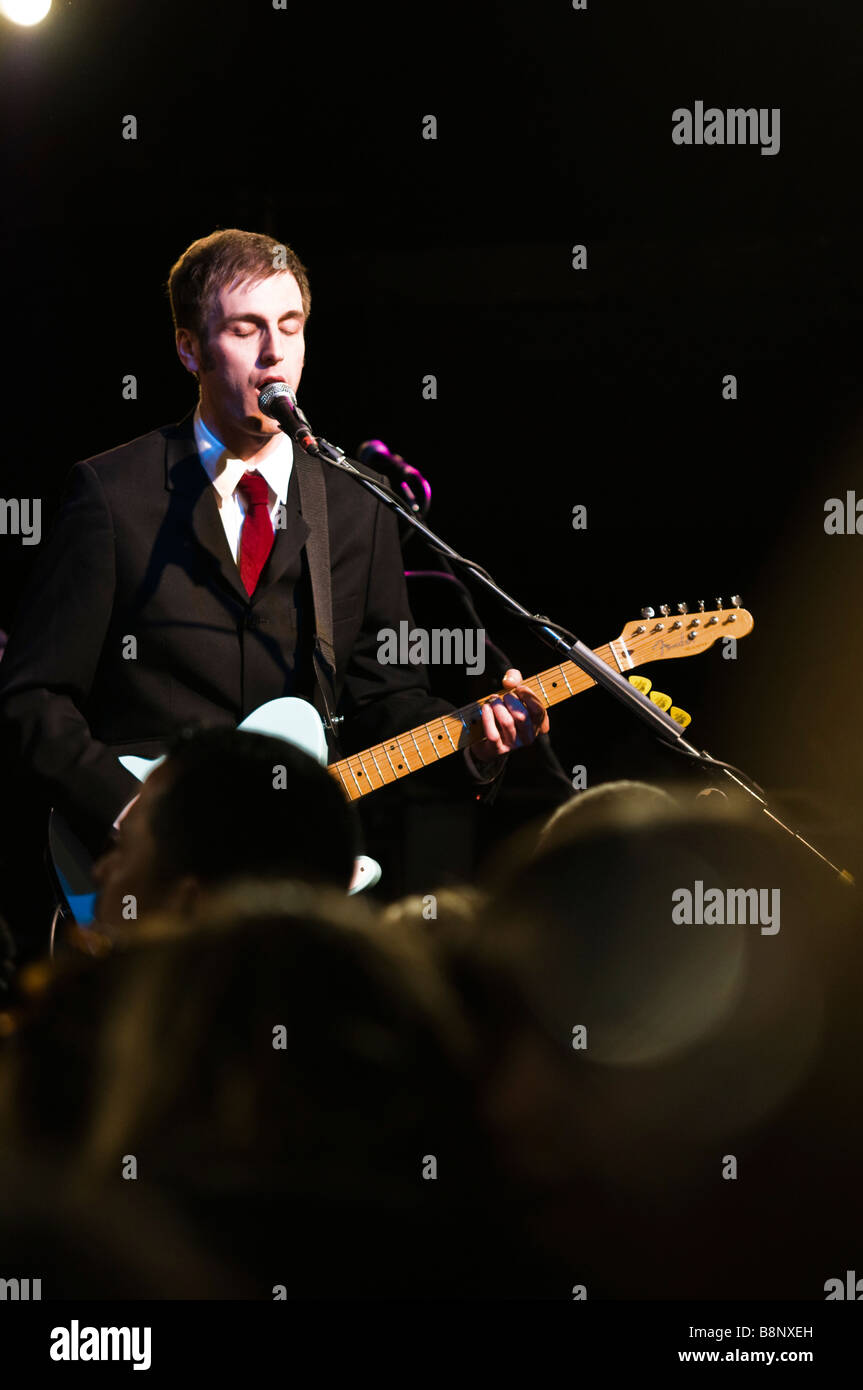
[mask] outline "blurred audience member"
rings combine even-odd
[[[443,979],[419,932],[402,938],[380,930],[369,909],[342,896],[296,885],[239,882],[199,903],[195,916],[153,915],[105,960],[80,963],[51,989],[7,1060],[0,1100],[12,1152],[23,1159],[31,1145],[63,1167],[68,1188],[86,1206],[96,1194],[122,1191],[134,1162],[135,1190],[164,1204],[220,1266],[227,1264],[264,1299],[283,1286],[289,1297],[499,1297],[554,1294],[566,1285],[521,1242],[522,1196],[498,1178],[493,1152],[477,1119],[474,1030],[455,992]]]
[[[667,809],[676,805],[674,798],[662,788],[638,781],[622,780],[599,784],[573,796],[559,807],[540,828],[538,846],[544,849],[566,843],[573,827],[577,833],[585,814],[595,814],[599,807],[614,806],[621,819],[628,815],[640,821],[652,808]]]
[[[480,890],[468,885],[451,886],[447,885],[427,895],[411,895],[387,905],[382,911],[382,926],[399,933],[420,927],[435,932],[439,921],[450,931],[457,930],[459,924],[472,924],[485,904],[487,896]]]
[[[485,1113],[512,1176],[536,1190],[534,1232],[542,1246],[572,1259],[573,1279],[598,1297],[819,1297],[835,1263],[847,1267],[847,1221],[860,1222],[861,1198],[854,1173],[863,1155],[858,1056],[863,1037],[855,994],[862,982],[857,896],[768,824],[714,797],[690,811],[646,797],[636,811],[630,799],[607,794],[569,819],[568,833],[539,852],[532,836],[498,880],[474,934],[450,953],[449,971],[496,1032],[486,1055]],[[717,921],[703,909],[705,895],[714,891],[724,910]],[[737,893],[747,889],[765,890],[743,900]],[[747,917],[754,897],[759,920]]]
[[[352,875],[356,838],[353,812],[334,778],[310,756],[281,739],[237,729],[217,728],[186,732],[174,742],[166,759],[147,778],[119,824],[115,844],[96,865],[95,876],[100,889],[96,916],[100,927],[119,927],[159,909],[190,913],[201,894],[240,875],[260,879],[280,877],[347,888]]]

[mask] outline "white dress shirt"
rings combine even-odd
[[[246,471],[259,472],[268,484],[271,520],[275,530],[280,504],[285,505],[293,464],[293,445],[286,434],[279,432],[268,447],[266,456],[259,464],[252,461],[247,462],[231,457],[226,447],[210,430],[203,421],[198,407],[194,417],[194,434],[200,460],[215,489],[221,519],[233,558],[239,565],[241,528],[246,511],[244,499],[237,489],[240,480]]]

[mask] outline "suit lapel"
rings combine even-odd
[[[181,497],[187,510],[185,520],[199,545],[208,556],[220,581],[248,605],[249,596],[240,578],[238,569],[230,550],[220,515],[215,491],[200,461],[195,442],[192,412],[166,433],[166,488]]]
[[[166,433],[166,489],[184,497],[188,508],[187,522],[197,542],[208,555],[221,582],[248,605],[250,600],[229,547],[219,511],[215,489],[200,461],[194,438],[194,410]],[[299,509],[299,497],[295,468],[292,472],[285,507],[280,509],[285,525],[276,527],[273,547],[262,571],[255,590],[255,598],[280,579],[305,542],[310,530]]]

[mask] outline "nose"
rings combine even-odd
[[[280,331],[278,325],[268,328],[264,336],[261,352],[261,364],[268,366],[275,365],[283,360],[283,355]]]

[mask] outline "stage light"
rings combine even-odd
[[[12,21],[20,25],[31,26],[37,24],[46,17],[51,8],[52,0],[1,0],[0,5],[0,13]]]

